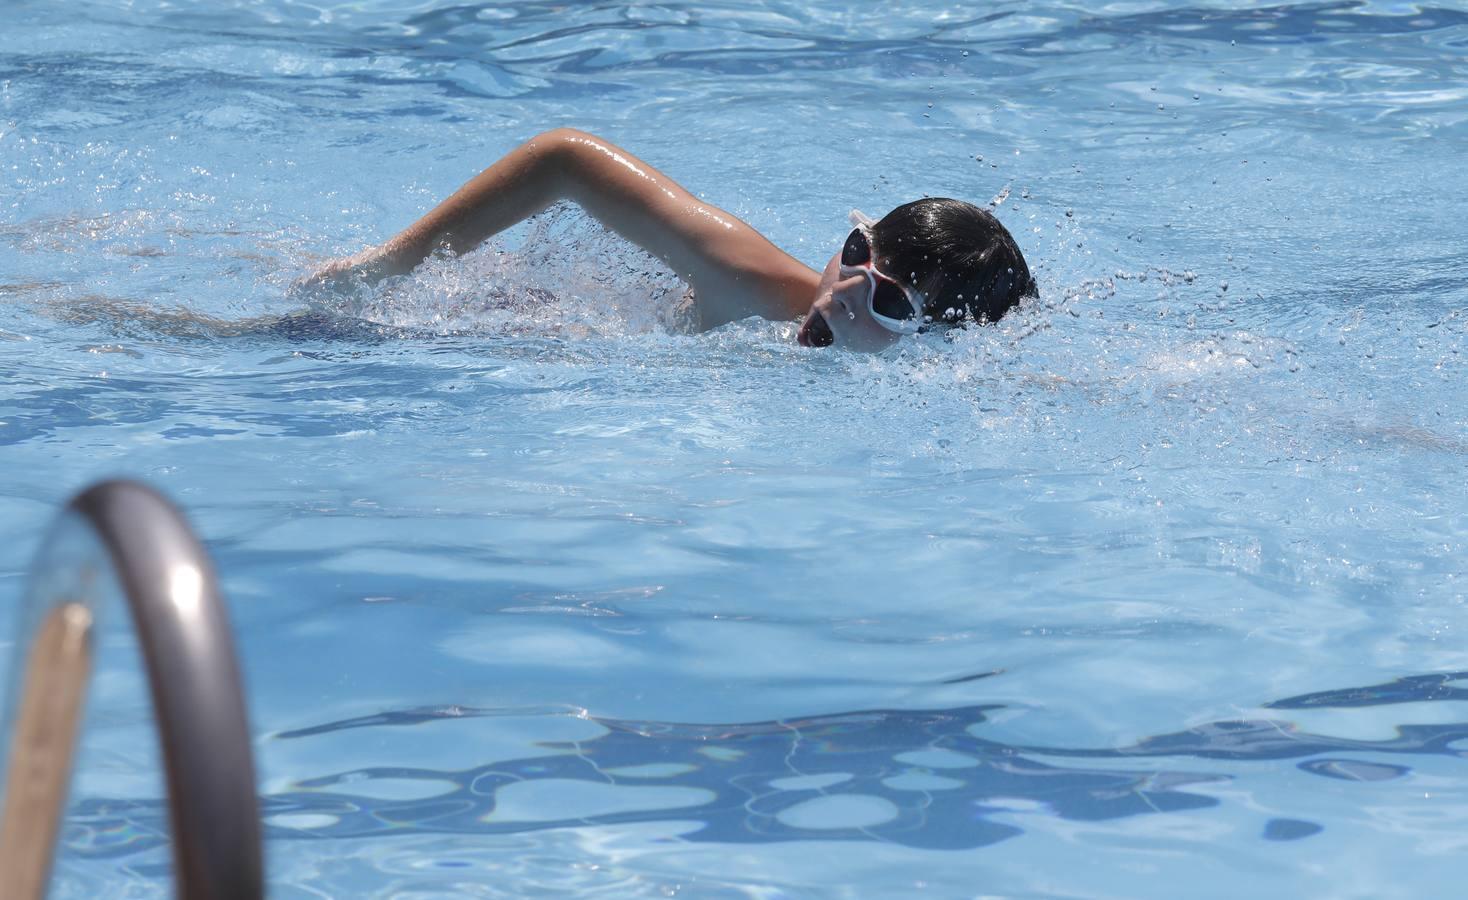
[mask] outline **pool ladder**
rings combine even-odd
[[[240,676],[224,606],[208,556],[181,513],[153,489],[134,482],[112,481],[95,485],[73,498],[53,525],[31,569],[6,690],[1,747],[8,747],[0,822],[0,898],[19,900],[44,897],[71,776],[71,763],[91,666],[93,621],[111,573],[125,598],[142,651],[166,775],[177,896],[186,900],[258,898],[263,895],[261,835],[251,743]]]

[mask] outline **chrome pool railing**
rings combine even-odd
[[[261,832],[252,751],[241,680],[225,609],[207,553],[179,511],[153,489],[133,481],[100,482],[73,498],[55,522],[32,566],[13,648],[0,745],[8,751],[0,820],[0,875],[5,899],[44,897],[71,774],[71,760],[91,666],[92,626],[111,573],[125,599],[143,656],[166,775],[178,898],[260,898],[263,894]]]

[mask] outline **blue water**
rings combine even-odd
[[[615,896],[1450,896],[1468,873],[1468,387],[1468,177],[1468,10],[1397,3],[890,4],[856,13],[836,2],[442,5],[421,1],[174,3],[7,3],[0,19],[0,597],[15,603],[46,521],[70,492],[105,474],[147,478],[188,509],[221,568],[250,688],[273,897],[492,896],[575,891]],[[875,215],[925,193],[993,203],[1037,273],[1042,299],[993,328],[913,339],[878,357],[798,348],[794,323],[742,322],[699,336],[668,327],[676,279],[568,209],[374,294],[307,310],[285,288],[322,259],[384,239],[521,139],[568,124],[614,139],[816,266],[835,252],[853,205]],[[169,860],[145,699],[123,630],[113,621],[103,651],[53,897],[166,896]]]

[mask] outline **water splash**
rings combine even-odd
[[[611,232],[573,204],[561,202],[463,256],[433,255],[410,274],[341,298],[313,304],[314,311],[420,333],[533,335],[578,337],[689,332],[695,324],[688,287],[659,260]]]

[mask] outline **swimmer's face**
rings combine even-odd
[[[877,352],[897,342],[899,335],[880,325],[870,314],[868,302],[870,284],[865,273],[859,269],[842,269],[839,252],[830,259],[824,270],[809,311],[796,337],[802,346],[813,347],[833,346],[864,352]]]

